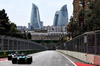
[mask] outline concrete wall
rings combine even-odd
[[[72,51],[60,50],[56,50],[63,53],[64,53],[68,55],[76,58],[85,62],[86,62],[86,58],[85,53],[76,52]]]
[[[85,62],[94,64],[99,65],[100,65],[100,55],[89,54],[78,52],[73,51],[61,50],[56,50],[58,51],[73,57]]]
[[[100,56],[96,56],[95,54],[94,59],[94,64],[96,64],[100,65]]]
[[[88,54],[87,57],[87,62],[94,64],[94,56],[96,55]]]

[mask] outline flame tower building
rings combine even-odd
[[[66,32],[66,29],[65,28],[68,22],[68,16],[67,5],[65,5],[58,11],[56,11],[54,18],[53,27],[53,31],[56,32]]]
[[[53,26],[66,26],[66,25],[68,22],[68,16],[67,5],[65,5],[59,10],[61,11],[56,11],[54,19]]]
[[[29,25],[28,24],[29,30],[34,31],[34,30],[38,30],[42,29],[40,18],[39,10],[37,6],[34,4],[32,4],[32,6],[31,19]]]

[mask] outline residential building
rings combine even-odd
[[[66,32],[66,31],[65,27],[67,26],[54,26],[53,28],[53,32]]]
[[[83,7],[79,5],[80,1],[80,0],[74,0],[73,3],[73,17],[74,19],[77,18],[79,12],[82,8]],[[84,0],[85,2],[84,3],[84,7],[85,5],[84,10],[88,10],[89,8],[88,9],[89,2],[90,2],[94,0]],[[83,0],[81,0],[82,2]],[[81,2],[81,4],[82,4],[82,3]]]
[[[37,31],[33,32],[35,31],[31,32],[30,32],[32,36],[31,39],[33,41],[41,44],[48,47],[49,49],[53,49],[53,47],[57,45],[57,44],[60,40],[62,37],[66,37],[67,33],[65,32],[49,32],[47,31],[46,33],[46,30],[40,30],[42,31]]]
[[[62,37],[60,36],[66,36],[68,34],[65,32],[51,32],[43,33],[33,32],[35,33],[31,33],[32,37],[32,40],[58,40]]]
[[[21,31],[25,30],[26,31],[29,29],[25,26],[17,26],[17,29]]]
[[[50,25],[47,26],[43,26],[43,30],[47,30],[48,32],[52,32],[52,26],[48,26]]]

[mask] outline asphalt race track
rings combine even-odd
[[[41,52],[29,55],[33,57],[33,61],[32,64],[12,64],[12,62],[7,60],[6,61],[0,62],[0,66],[75,66],[75,64],[69,59],[60,53],[55,51],[43,51],[45,52]]]
[[[83,62],[69,56],[63,54],[56,51],[45,51],[37,53],[33,54],[31,54],[29,55],[33,57],[33,61],[32,64],[12,64],[12,61],[8,61],[7,58],[0,58],[0,66],[95,66],[96,65],[92,65],[86,64]],[[71,59],[71,60],[70,61],[70,59]],[[76,64],[77,64],[78,65],[76,65]]]

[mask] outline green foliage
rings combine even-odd
[[[76,36],[81,34],[85,32],[91,31],[100,30],[100,0],[96,0],[92,2],[89,4],[89,10],[84,10],[82,9],[79,13],[78,17],[77,16],[76,20],[72,20],[74,19],[72,17],[68,26],[67,25],[67,30],[69,33],[69,29],[72,28],[72,37],[76,37]],[[79,19],[78,18],[80,15],[84,16],[84,26],[83,27],[79,27]]]
[[[28,35],[28,39],[31,39],[31,33],[28,33],[27,37]]]
[[[48,43],[52,43],[50,44],[54,43],[52,40]]]
[[[13,23],[8,20],[10,19],[6,16],[8,15],[6,14],[4,9],[0,11],[0,33],[1,35],[5,35],[12,36],[25,39],[31,39],[31,34],[30,33],[26,34],[25,30],[23,34],[22,32],[17,30],[16,27],[17,27],[16,24]]]
[[[60,41],[56,44],[59,45],[63,43]]]
[[[42,44],[44,44],[45,43],[43,39],[41,43]]]

